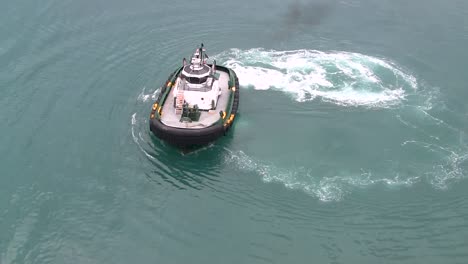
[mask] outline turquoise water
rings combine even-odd
[[[464,1],[385,1],[355,0],[317,2],[257,1],[132,1],[0,1],[0,129],[0,263],[424,263],[468,263],[468,116],[466,63],[468,59],[468,3]],[[153,137],[149,130],[148,119],[151,105],[166,78],[203,41],[211,58],[236,70],[241,84],[240,113],[230,134],[206,148],[190,153],[182,153]]]

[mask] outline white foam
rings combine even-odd
[[[146,87],[144,87],[139,95],[138,94],[137,100],[143,102],[145,102],[149,100],[149,99],[154,100],[157,98],[159,91],[159,89],[157,89],[153,92],[149,94],[145,94],[145,91]]]
[[[258,161],[247,155],[242,151],[233,151],[226,149],[227,153],[225,159],[226,163],[234,164],[240,170],[257,173],[266,182],[279,182],[288,188],[301,190],[316,197],[320,200],[325,202],[330,201],[340,201],[350,192],[355,188],[364,187],[377,184],[384,184],[390,186],[411,186],[420,180],[419,176],[402,177],[396,172],[394,176],[379,178],[374,176],[371,171],[362,170],[356,173],[340,173],[340,175],[329,177],[323,177],[317,174],[311,169],[301,167],[299,168],[281,168]]]
[[[437,151],[442,154],[443,159],[433,165],[432,170],[425,172],[422,171],[420,175],[402,175],[397,171],[389,175],[382,175],[388,173],[376,173],[381,175],[374,175],[372,171],[363,169],[359,172],[336,172],[337,176],[325,176],[317,175],[314,169],[301,167],[291,168],[281,168],[275,165],[257,160],[249,156],[242,151],[232,151],[226,148],[227,154],[225,157],[225,162],[231,164],[243,171],[252,172],[258,174],[266,182],[279,182],[288,188],[301,190],[316,197],[322,201],[340,201],[349,193],[357,188],[370,186],[378,184],[383,184],[389,186],[395,186],[410,187],[419,182],[424,180],[432,184],[435,188],[442,189],[447,189],[450,184],[466,177],[466,172],[464,168],[468,163],[468,154],[465,148],[462,153],[449,148],[422,142],[410,140],[402,143],[403,147],[409,144],[415,144],[425,148],[432,152]]]
[[[136,113],[132,114],[131,122],[132,126],[136,124]]]
[[[131,132],[133,140],[141,151],[150,159],[155,161],[155,157],[154,157],[144,149],[142,145],[140,143],[140,139],[143,143],[144,141],[144,140],[140,132],[137,137],[136,133],[135,128],[136,130],[138,125],[137,118],[137,113],[133,113],[135,114],[132,114],[131,123],[132,124],[131,128]]]
[[[298,101],[302,102],[319,98],[324,101],[346,106],[388,107],[399,103],[405,99],[406,91],[416,89],[417,85],[416,79],[411,74],[405,73],[394,64],[385,60],[357,53],[341,52],[333,52],[327,53],[314,50],[303,50],[281,51],[258,49],[243,50],[231,49],[214,57],[233,69],[238,75],[241,86],[251,86],[258,90],[277,89],[291,95]]]

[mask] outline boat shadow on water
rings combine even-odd
[[[226,149],[230,146],[235,136],[234,132],[236,125],[232,125],[230,133],[207,145],[181,148],[171,145],[156,137],[149,131],[153,152],[146,156],[152,167],[145,172],[146,176],[148,180],[159,185],[168,184],[180,190],[194,189],[199,190],[210,186],[214,183],[219,181],[219,176],[223,174],[221,172],[225,166]]]

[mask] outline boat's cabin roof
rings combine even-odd
[[[184,68],[182,72],[185,76],[190,77],[194,77],[198,76],[199,77],[204,76],[208,76],[210,73],[211,69],[208,65],[204,64],[206,65],[202,65],[199,67],[194,67],[194,65],[186,65]]]
[[[184,80],[185,86],[191,86],[189,87],[184,87],[184,89],[191,88],[202,88],[198,85],[205,84],[209,86],[213,85],[213,80],[217,80],[218,76],[215,71],[215,64],[211,65],[206,64],[208,56],[206,54],[203,45],[199,48],[198,47],[192,57],[190,65],[186,65],[185,57],[184,60],[184,66],[182,71],[179,77]]]
[[[211,71],[210,67],[206,65],[202,65],[202,67],[197,67],[199,68],[191,67],[194,65],[188,65],[186,66],[185,66],[181,74],[181,78],[185,79],[188,83],[193,84],[200,84],[205,83],[210,75]]]

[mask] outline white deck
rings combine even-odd
[[[215,110],[205,111],[200,111],[201,113],[199,121],[187,122],[180,122],[181,115],[175,115],[175,109],[173,105],[173,91],[174,87],[172,87],[170,92],[166,100],[162,109],[161,122],[168,126],[180,128],[190,128],[197,129],[207,127],[211,125],[217,121],[221,118],[219,112],[225,110],[229,101],[230,93],[229,86],[228,88],[229,77],[228,73],[219,70],[216,72],[220,73],[219,80],[219,86],[221,89],[221,93]]]

